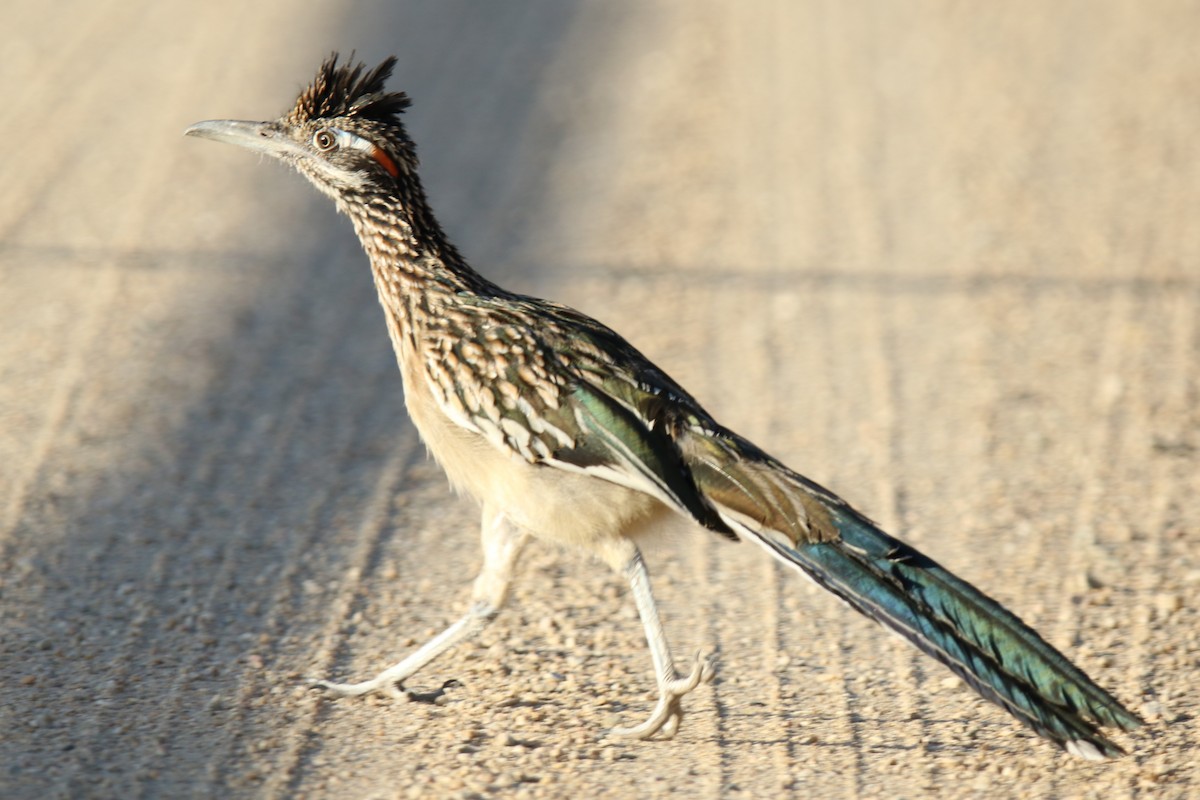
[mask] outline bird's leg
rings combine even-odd
[[[651,589],[647,570],[640,552],[635,545],[629,542],[629,553],[622,570],[629,583],[644,627],[654,666],[659,695],[658,703],[648,719],[642,723],[632,727],[611,729],[610,734],[623,738],[646,739],[661,731],[668,738],[674,737],[682,718],[682,697],[695,689],[702,681],[706,682],[712,678],[712,662],[697,654],[689,674],[682,678],[676,671]]]
[[[321,680],[311,680],[311,685],[341,697],[352,697],[379,691],[394,697],[400,696],[399,684],[453,646],[480,633],[496,616],[506,601],[515,565],[520,552],[527,539],[527,534],[515,526],[503,513],[484,507],[481,533],[484,557],[484,564],[474,583],[471,606],[463,616],[414,652],[369,680],[358,683],[344,684]]]

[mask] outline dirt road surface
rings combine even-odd
[[[1118,2],[538,2],[256,3],[14,2],[0,12],[4,83],[0,207],[0,796],[7,798],[773,797],[1194,797],[1200,794],[1196,680],[1200,659],[1200,54],[1195,4]],[[759,551],[685,527],[648,557],[679,658],[701,649],[718,659],[718,679],[693,695],[675,741],[613,742],[602,731],[648,714],[653,686],[641,629],[621,581],[581,555],[536,546],[525,559],[511,607],[479,642],[453,651],[411,682],[417,701],[329,702],[304,689],[304,676],[367,677],[460,614],[478,561],[476,509],[452,495],[413,433],[364,259],[346,221],[297,177],[238,151],[180,136],[198,118],[264,118],[282,112],[328,51],[356,49],[368,61],[399,54],[396,83],[415,99],[409,122],[441,221],[481,271],[512,288],[569,302],[613,325],[693,391],[714,414],[1011,606],[1150,721],[1125,760],[1098,766],[1065,757],[972,696],[942,668],[763,558]]]

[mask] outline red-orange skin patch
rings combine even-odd
[[[393,177],[398,177],[399,171],[395,163],[385,151],[375,146],[371,153],[372,157]]]

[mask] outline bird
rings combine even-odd
[[[641,546],[677,514],[730,541],[749,541],[940,662],[981,695],[1062,750],[1099,762],[1126,754],[1104,729],[1132,731],[1144,722],[1013,613],[921,552],[890,535],[838,496],[717,422],[692,395],[611,328],[566,305],[505,290],[471,268],[432,213],[420,178],[415,145],[402,119],[410,97],[385,88],[397,62],[393,55],[374,66],[332,52],[286,114],[271,121],[209,120],[190,125],[184,134],[241,146],[292,166],[348,216],[364,248],[402,377],[405,406],[424,443],[455,489],[480,503],[483,561],[465,613],[436,636],[373,678],[353,684],[314,679],[311,686],[335,696],[399,695],[404,681],[455,645],[480,633],[499,613],[508,596],[519,554],[530,538],[585,550],[626,578],[647,639],[659,699],[643,722],[610,732],[629,739],[675,736],[683,716],[682,698],[713,676],[712,661],[697,654],[687,670],[677,670],[654,599]]]

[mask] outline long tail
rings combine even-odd
[[[1097,761],[1124,755],[1123,749],[1100,733],[1101,727],[1131,730],[1143,723],[1015,615],[917,550],[888,535],[832,493],[793,472],[735,435],[726,432],[694,431],[679,441],[698,487],[732,529],[758,543],[867,616],[892,629],[950,669],[985,698],[1000,705],[1033,730],[1074,755]]]

